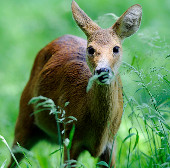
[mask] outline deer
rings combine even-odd
[[[122,84],[119,72],[123,53],[122,46],[123,40],[137,32],[140,26],[142,15],[142,7],[138,4],[133,5],[124,12],[110,28],[103,29],[97,24],[79,7],[77,3],[73,0],[71,6],[73,17],[80,29],[85,33],[87,40],[71,35],[65,35],[54,40],[42,49],[36,56],[28,82],[25,87],[21,96],[20,103],[20,109],[15,128],[15,134],[12,149],[16,147],[18,142],[23,147],[29,150],[39,141],[43,139],[57,142],[57,125],[54,115],[49,115],[49,111],[43,111],[38,113],[34,113],[34,106],[28,104],[31,98],[42,95],[53,100],[57,106],[64,107],[65,102],[70,102],[65,108],[66,116],[74,116],[77,120],[75,123],[75,131],[70,152],[70,159],[77,159],[82,152],[86,150],[94,157],[98,157],[101,161],[110,162],[110,167],[115,167],[115,151],[111,157],[112,145],[116,134],[120,125],[123,112],[123,97]],[[98,76],[87,93],[88,81],[95,75]],[[19,163],[24,158],[23,154],[18,152],[14,154]],[[72,126],[68,125],[65,132],[68,138]],[[16,166],[12,157],[8,167]],[[64,154],[64,161],[68,159],[66,154]]]

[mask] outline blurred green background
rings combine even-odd
[[[12,145],[15,124],[18,113],[19,102],[22,91],[29,77],[30,71],[35,57],[39,50],[54,39],[65,34],[73,34],[85,38],[84,34],[76,25],[72,17],[71,8],[71,0],[30,0],[26,1],[20,0],[4,0],[0,2],[0,133],[7,141],[10,146]],[[123,61],[138,68],[143,75],[143,79],[151,92],[158,106],[162,108],[163,115],[167,123],[169,123],[169,107],[170,91],[169,86],[170,76],[169,74],[170,66],[170,0],[120,0],[77,0],[77,2],[84,11],[103,28],[113,25],[114,21],[113,14],[119,16],[132,5],[139,3],[143,8],[143,16],[140,30],[133,36],[125,40],[123,44],[124,54]],[[126,67],[122,66],[120,70],[124,87],[124,91],[127,97],[131,97],[141,103],[150,104],[150,99],[145,91],[140,91],[142,83],[138,83],[138,77]],[[56,156],[49,156],[49,154],[55,150],[57,147],[46,142],[41,142],[32,150],[36,161],[42,167],[56,167]],[[128,107],[127,99],[125,99],[125,110],[120,129],[118,133],[118,138],[117,143],[123,140],[128,134],[128,128],[133,127],[138,128],[142,123],[137,125],[135,120],[130,116],[132,110],[131,106]],[[0,140],[0,167],[6,159],[9,163],[9,153],[7,148]],[[93,162],[95,162],[87,153],[82,160],[89,167],[95,166]],[[146,142],[141,134],[139,149],[147,152]],[[124,167],[126,160],[122,157],[126,157],[127,153],[125,149],[121,156],[123,160],[122,166],[117,167]],[[132,161],[130,165],[132,167],[136,166]],[[118,151],[120,147],[118,144]]]

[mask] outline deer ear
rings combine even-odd
[[[88,17],[86,13],[80,8],[74,0],[72,2],[72,13],[75,20],[77,24],[88,37],[92,32],[94,32],[96,30],[100,29],[100,27]]]
[[[121,39],[123,39],[132,35],[139,29],[141,21],[142,15],[142,8],[139,4],[135,4],[137,5],[134,5],[128,9],[125,13],[123,13],[120,17],[112,27],[112,28]]]

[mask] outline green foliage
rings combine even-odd
[[[96,166],[96,167],[100,166],[104,166],[108,168],[109,168],[109,166],[106,162],[102,161],[101,161],[97,163]]]
[[[122,168],[127,167],[132,168],[137,167],[141,168],[146,167],[157,168],[170,167],[170,154],[169,149],[170,115],[170,65],[169,67],[170,43],[169,29],[170,25],[169,19],[170,13],[170,1],[140,0],[123,1],[115,0],[100,0],[96,1],[82,0],[77,2],[92,19],[96,20],[98,24],[105,28],[111,26],[115,20],[115,16],[119,16],[130,6],[137,3],[141,4],[143,8],[143,14],[141,28],[135,35],[125,40],[123,44],[124,54],[123,62],[120,72],[123,81],[124,95],[124,113],[121,125],[117,135],[117,149],[116,158],[118,168]],[[18,113],[20,95],[29,77],[34,58],[38,51],[48,43],[59,36],[66,34],[71,34],[86,38],[84,34],[77,28],[73,20],[70,8],[71,0],[37,0],[21,1],[23,0],[13,1],[6,0],[1,2],[0,9],[0,83],[1,81],[0,90],[0,134],[4,136],[10,147],[14,136],[14,127]],[[24,151],[33,167],[39,167],[43,168],[50,167],[55,167],[60,165],[60,154],[57,147],[46,142],[42,142],[32,149],[35,160],[25,151]],[[6,145],[0,140],[0,167],[6,167],[9,161],[9,151]],[[91,156],[86,152],[80,156],[79,161],[87,167],[96,167],[97,159],[96,161]],[[56,106],[48,100],[45,108],[54,109],[50,112],[54,114]],[[25,163],[26,159],[21,162],[21,167],[29,167]],[[119,163],[119,155],[121,152],[120,159]],[[129,131],[133,126],[133,130]]]
[[[8,149],[11,154],[11,155],[14,159],[14,160],[19,168],[20,168],[19,164],[14,155],[12,151],[4,137],[0,135],[0,138],[5,145]],[[5,166],[6,162],[6,159],[1,166],[1,168],[3,168]]]
[[[137,83],[140,88],[136,89],[136,94],[140,92],[145,93],[145,100],[141,100],[139,101],[138,97],[134,96],[135,97],[130,98],[124,93],[125,97],[127,101],[125,105],[125,109],[127,104],[131,108],[131,112],[128,116],[131,120],[134,125],[138,128],[138,132],[140,131],[141,133],[136,133],[141,136],[145,139],[145,146],[147,146],[144,153],[142,148],[137,150],[142,153],[140,156],[140,161],[146,159],[145,167],[168,167],[169,165],[168,159],[170,146],[169,141],[169,121],[165,118],[169,117],[169,108],[165,108],[169,106],[169,98],[166,96],[169,95],[169,88],[163,88],[166,90],[165,99],[162,103],[158,103],[159,99],[155,95],[155,91],[152,87],[156,86],[159,91],[161,85],[157,85],[159,83],[167,85],[164,80],[164,76],[168,76],[169,70],[162,68],[167,71],[164,75],[160,70],[158,74],[160,80],[156,81],[153,75],[153,71],[149,72],[149,76],[151,72],[152,75],[148,83],[148,74],[146,74],[138,67],[136,68],[124,62],[124,66],[130,68],[131,73],[136,74],[138,78],[135,82]],[[129,138],[134,134],[129,134],[123,141],[123,143]],[[161,107],[162,104],[167,106],[164,106],[165,110],[162,110]],[[130,139],[129,148],[129,152],[130,153],[131,140]],[[127,165],[129,168],[129,155],[128,153],[128,161]],[[157,72],[157,68],[154,68],[154,72],[158,73]],[[144,162],[142,162],[142,166],[140,165],[141,168],[144,164]],[[167,112],[167,116],[163,113]],[[142,158],[142,154],[145,157]],[[120,152],[122,148],[121,146]],[[148,153],[145,151],[149,151]],[[136,124],[133,123],[136,122]]]
[[[137,128],[136,130],[136,134],[134,133],[130,133],[132,129],[131,127],[129,130],[129,135],[123,139],[125,140],[122,141],[122,143],[119,153],[119,164],[120,162],[121,156],[122,146],[125,142],[126,140],[130,139],[129,151],[128,156],[128,161],[129,163],[129,159],[131,151],[131,137],[135,135],[136,135],[136,138],[134,146],[132,150],[133,151],[136,147],[139,141],[139,137]]]
[[[34,110],[35,108],[34,114],[37,113],[44,111],[49,111],[49,115],[55,115],[56,123],[57,121],[58,137],[58,143],[60,147],[60,148],[51,153],[50,155],[52,155],[57,152],[60,152],[60,168],[67,166],[69,168],[70,168],[72,163],[74,163],[76,166],[78,162],[76,161],[70,160],[70,151],[75,130],[75,126],[74,122],[73,125],[69,135],[69,138],[67,138],[65,132],[67,124],[69,124],[77,120],[76,118],[72,116],[67,116],[66,118],[66,113],[64,109],[67,105],[68,107],[69,102],[66,102],[64,108],[58,107],[60,106],[56,107],[56,106],[52,99],[46,98],[48,97],[39,96],[38,97],[34,97],[30,100],[28,104],[34,104]],[[66,163],[63,163],[63,155],[64,151],[62,145],[64,145],[67,151],[67,159],[68,159]],[[62,124],[64,129],[62,131],[60,128],[60,124]],[[27,157],[26,158],[28,161]],[[25,154],[24,155],[25,157]],[[29,163],[30,165],[30,162]]]
[[[72,142],[74,136],[75,130],[75,124],[73,124],[73,126],[70,132],[69,139],[70,141],[67,147],[70,151],[71,148]]]

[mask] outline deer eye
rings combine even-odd
[[[88,46],[87,51],[89,55],[93,55],[95,52],[94,48],[93,47],[89,47]]]
[[[119,46],[115,46],[113,49],[113,53],[117,54],[119,51],[120,47]]]

